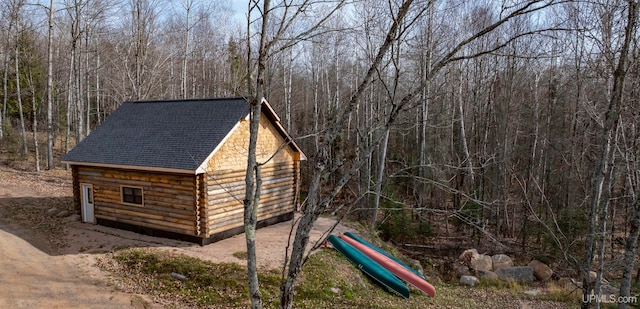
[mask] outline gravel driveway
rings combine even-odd
[[[85,264],[92,264],[90,256],[59,255],[56,248],[45,238],[37,232],[31,224],[14,220],[6,214],[13,201],[28,197],[31,198],[40,194],[40,190],[19,182],[12,184],[10,175],[4,172],[0,176],[0,308],[145,308],[145,301],[143,297],[119,292],[107,286],[106,281],[101,278],[98,271],[93,271]],[[35,208],[30,211],[41,211]]]
[[[139,307],[143,303],[142,298],[136,297],[113,290],[102,281],[93,277],[65,256],[52,256],[36,248],[29,242],[23,239],[25,233],[5,224],[0,220],[0,285],[0,308],[132,308]]]

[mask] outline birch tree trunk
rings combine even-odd
[[[85,20],[85,55],[84,82],[84,94],[86,102],[86,108],[85,117],[86,115],[85,124],[85,136],[89,135],[91,131],[91,93],[90,68],[90,41],[92,32],[87,22]]]
[[[468,146],[465,122],[464,102],[463,95],[463,77],[464,71],[462,66],[463,62],[460,62],[459,71],[458,89],[456,98],[459,115],[460,118],[459,123],[460,136],[462,148],[471,182],[474,184],[475,180],[473,163]]]
[[[183,2],[186,13],[185,20],[186,27],[184,37],[184,44],[182,64],[181,85],[181,97],[186,100],[187,97],[187,90],[188,68],[188,63],[190,43],[191,27],[190,23],[191,11],[193,3],[192,1],[188,1],[184,4]]]
[[[4,114],[5,117],[6,115],[8,99],[8,82],[9,76],[8,78],[9,64],[9,52],[6,52],[5,51],[3,64],[4,64],[3,88],[3,106],[1,111],[0,109],[0,120],[2,120]],[[3,132],[2,129],[5,123],[1,122],[0,121],[0,132]]]
[[[4,60],[4,66],[3,87],[3,106],[1,111],[0,109],[0,118],[3,118],[2,114],[6,117],[8,98],[8,82],[9,61],[8,54],[10,53],[5,53]],[[1,127],[3,127],[5,123],[0,123],[0,130],[2,130]]]
[[[33,118],[32,123],[32,130],[34,143],[35,155],[35,168],[37,172],[40,172],[40,161],[38,141],[37,134],[37,115],[36,96],[37,96],[33,79],[33,74],[30,69],[29,76],[29,86],[31,91],[32,115]]]
[[[98,126],[102,123],[101,116],[101,106],[102,102],[101,100],[102,94],[101,96],[100,77],[100,56],[99,52],[96,56],[96,73],[95,79],[96,107],[97,124]]]
[[[427,158],[426,154],[427,150],[427,127],[429,114],[430,88],[429,84],[425,81],[427,72],[431,71],[431,64],[432,60],[431,53],[431,19],[429,18],[427,29],[427,34],[428,38],[426,44],[425,52],[421,54],[421,74],[420,72],[421,83],[425,85],[422,90],[420,100],[421,100],[420,111],[419,142],[420,147],[419,160],[419,177],[423,178],[426,177],[426,170]],[[419,190],[419,207],[422,207],[424,190]],[[422,184],[421,187],[425,187]]]
[[[65,153],[69,152],[69,143],[72,121],[71,117],[72,113],[71,111],[74,94],[73,77],[73,72],[75,65],[75,49],[71,49],[70,63],[67,83],[66,112],[66,118],[65,141]],[[68,163],[67,166],[68,169]]]
[[[53,139],[54,141],[53,132],[53,46],[54,8],[54,0],[50,0],[48,19],[48,32],[47,55],[47,117],[46,123],[47,141],[47,169],[54,169],[53,146]]]
[[[378,212],[379,208],[380,197],[382,193],[382,186],[384,173],[385,169],[388,144],[390,130],[387,127],[383,134],[383,138],[380,147],[380,155],[379,166],[375,186],[375,191],[370,228],[374,229],[376,225]]]
[[[85,117],[84,112],[84,100],[83,91],[84,83],[82,82],[82,78],[83,62],[81,58],[82,50],[82,45],[80,42],[79,46],[75,47],[77,50],[75,53],[76,58],[75,62],[73,84],[74,82],[75,100],[74,99],[75,107],[75,119],[76,123],[75,130],[75,141],[76,145],[80,143],[83,139],[84,121]]]
[[[288,55],[288,59],[286,60],[283,59],[283,84],[284,88],[283,90],[284,94],[285,114],[285,129],[289,132],[291,132],[291,104],[292,86],[293,64],[293,51],[291,50]]]
[[[20,81],[20,77],[19,54],[19,41],[16,36],[15,57],[16,91],[18,105],[19,109],[20,123],[23,156],[28,156],[28,150],[26,136],[26,131],[24,119],[23,109],[21,88]]]

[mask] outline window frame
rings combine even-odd
[[[144,191],[143,187],[135,186],[121,185],[120,187],[121,203],[124,205],[129,205],[139,207],[144,207]],[[134,190],[132,195],[134,198],[134,202],[129,202],[125,201],[125,188],[128,189],[132,189]],[[135,190],[140,190],[140,198],[141,202],[136,204],[135,200],[136,194],[135,195]]]

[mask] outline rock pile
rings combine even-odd
[[[513,261],[508,255],[502,254],[497,254],[492,256],[481,254],[475,249],[467,249],[459,257],[455,272],[460,283],[465,285],[474,286],[483,281],[499,280],[510,281],[508,280],[524,283],[532,282],[536,281],[541,282],[548,282],[552,277],[554,273],[552,269],[546,264],[538,260],[532,260],[525,266],[515,266]],[[556,284],[571,293],[582,288],[582,283],[580,279],[566,278],[567,277],[558,279]],[[611,286],[607,280],[602,277],[601,286],[604,295],[613,295],[618,292],[617,288]],[[590,275],[591,284],[595,282],[597,277],[595,272],[591,270]],[[532,290],[524,292],[531,295],[541,293],[537,290]]]
[[[508,255],[502,254],[497,254],[492,256],[481,254],[475,249],[468,249],[463,252],[458,259],[460,263],[456,270],[456,274],[460,279],[461,283],[472,286],[483,280],[511,280],[521,282],[545,281],[552,277],[553,272],[549,266],[537,260],[533,260],[526,266],[514,266],[514,262]]]

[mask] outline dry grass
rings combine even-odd
[[[443,284],[437,286],[438,295],[433,299],[412,288],[410,299],[402,299],[374,283],[360,272],[337,252],[331,249],[325,249],[311,257],[303,269],[296,286],[295,308],[487,308],[571,308],[571,303],[554,301],[544,297],[539,299],[527,296],[521,292],[525,287],[515,284],[484,286],[472,288],[455,284]],[[119,287],[134,292],[152,294],[159,303],[180,307],[234,308],[247,306],[246,269],[232,263],[213,263],[178,255],[160,253],[145,249],[133,249],[115,253],[102,260],[101,265],[106,269],[119,274]],[[265,308],[278,308],[280,279],[278,270],[260,272],[261,288]],[[189,277],[187,281],[181,282],[171,277],[170,272],[177,272]]]

